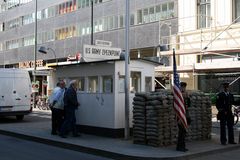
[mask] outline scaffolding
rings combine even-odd
[[[228,75],[234,74],[240,71],[240,64],[238,60],[240,59],[240,24],[236,23],[240,17],[237,17],[232,23],[228,25],[220,26],[216,20],[209,16],[212,25],[208,28],[201,28],[192,30],[178,24],[177,25],[178,30],[177,34],[173,35],[171,33],[171,28],[174,27],[173,24],[169,24],[169,22],[159,21],[159,44],[163,43],[164,39],[168,39],[166,45],[168,45],[171,51],[163,51],[158,54],[160,58],[163,57],[168,57],[171,62],[172,56],[172,48],[176,49],[177,62],[178,66],[178,72],[182,74],[182,76],[187,74],[191,74],[192,78],[193,88],[197,88],[196,84],[196,77],[207,73],[207,74],[211,75],[220,74],[224,75],[227,72]],[[171,74],[172,72],[172,67],[170,62],[170,66],[160,66],[156,68],[156,72],[159,72]],[[194,57],[196,59],[190,64],[179,65],[181,60],[184,64],[184,57],[189,56]],[[166,25],[169,29],[169,36],[161,36],[161,28]],[[192,16],[178,19],[179,22],[186,19],[197,19],[196,17],[204,15],[195,15],[197,16]],[[232,85],[240,80],[239,76],[232,80],[231,83]],[[222,61],[217,62],[216,59],[222,58]],[[224,65],[219,65],[219,63],[223,63],[224,61]]]

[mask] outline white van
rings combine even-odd
[[[26,114],[30,113],[32,109],[31,106],[31,82],[28,71],[24,70],[11,68],[11,69],[0,68],[0,116],[16,116],[17,120],[22,120]]]

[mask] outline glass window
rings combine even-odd
[[[37,20],[41,20],[42,19],[41,15],[41,11],[38,11],[37,14]]]
[[[44,9],[42,11],[42,18],[44,19],[48,18],[48,8]]]
[[[77,3],[78,9],[82,7],[82,0],[77,0]]]
[[[94,21],[93,28],[93,32],[95,32],[93,33],[98,32],[98,21],[96,21],[98,20]]]
[[[235,14],[234,12],[235,17],[234,15],[234,20],[240,16],[240,0],[235,0],[235,6],[234,4],[235,8],[235,12],[234,10]],[[240,18],[236,20],[236,22],[240,22]]]
[[[132,15],[131,13],[130,18],[130,25],[134,25],[134,18],[135,18],[133,13]]]
[[[143,15],[142,10],[138,10],[137,13],[137,24],[142,24],[143,20]]]
[[[124,19],[123,15],[120,15],[119,18],[119,28],[120,28],[124,27],[125,23],[124,24]]]
[[[155,12],[154,7],[153,7],[149,8],[149,10],[150,22],[154,22],[155,20]]]
[[[91,27],[90,22],[87,22],[86,25],[86,34],[90,34],[91,32]]]
[[[169,4],[168,2],[168,7],[169,17],[171,18],[175,16],[174,13],[174,2],[170,2]]]
[[[96,76],[92,76],[88,78],[88,90],[90,93],[94,93],[98,92],[98,77]]]
[[[86,0],[86,7],[89,7],[90,5],[90,1],[92,0]]]
[[[100,19],[98,21],[98,28],[100,32],[103,31],[103,21],[104,20]]]
[[[165,3],[163,4],[162,5],[162,10],[161,15],[161,19],[166,19],[168,14],[168,5],[169,4]]]
[[[108,30],[114,29],[113,28],[113,16],[109,16],[108,19]]]
[[[0,43],[0,51],[3,51],[3,43]]]
[[[82,3],[81,8],[85,8],[86,4],[86,0],[82,0]]]
[[[120,93],[124,93],[125,89],[125,76],[119,76],[118,92]]]
[[[143,23],[149,23],[149,15],[148,8],[147,8],[143,10]]]
[[[114,16],[113,19],[114,17],[114,24],[113,28],[118,28],[118,16]]]
[[[161,5],[156,6],[156,10],[155,8],[156,14],[156,19],[157,21],[161,20]]]
[[[103,30],[106,31],[108,30],[108,17],[104,17],[104,21]]]
[[[80,24],[77,24],[77,36],[81,36],[82,34],[82,28]]]
[[[205,28],[210,27],[210,23],[211,17],[210,19],[211,13],[210,13],[211,11],[210,4],[210,0],[198,0],[198,28]]]
[[[26,46],[34,45],[34,38],[35,40],[34,36],[28,36],[30,37],[25,37],[23,40],[23,42],[24,40],[23,45]]]
[[[80,77],[79,79],[78,77],[78,90],[81,91],[85,91],[85,78],[84,77]]]
[[[149,92],[152,91],[152,77],[145,77],[145,92]]]
[[[141,72],[131,72],[130,88],[130,92],[135,93],[136,92],[140,92],[141,90]]]
[[[0,26],[0,31],[4,31],[4,23],[1,23]]]
[[[102,92],[105,93],[112,93],[113,91],[113,80],[112,76],[103,76],[102,79]]]

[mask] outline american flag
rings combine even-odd
[[[173,90],[174,98],[174,109],[176,113],[178,120],[185,128],[186,130],[188,127],[186,117],[186,113],[184,105],[184,101],[180,88],[179,77],[177,73],[176,61],[175,56],[175,49],[173,49],[173,64],[174,80]]]

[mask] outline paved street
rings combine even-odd
[[[240,149],[235,150],[222,153],[217,153],[213,155],[205,156],[197,158],[193,158],[192,160],[239,160],[240,158]]]
[[[103,160],[111,160],[106,158],[83,153],[65,149],[60,148],[33,142],[15,138],[11,137],[5,136],[0,135],[0,154],[1,160],[53,160]]]
[[[180,158],[185,155],[184,159],[203,160],[213,159],[217,158],[219,160],[231,159],[232,160],[239,159],[240,155],[239,147],[235,148],[231,145],[223,146],[219,144],[219,139],[218,135],[219,131],[219,122],[213,122],[213,137],[215,137],[210,143],[206,142],[187,142],[187,147],[191,150],[186,153],[175,152],[175,146],[163,147],[152,147],[140,145],[135,145],[130,141],[124,141],[120,139],[114,139],[82,134],[81,138],[76,138],[70,137],[66,139],[62,139],[57,136],[52,136],[50,133],[50,125],[51,111],[45,111],[35,110],[33,113],[25,117],[23,121],[17,121],[15,117],[4,118],[0,118],[0,129],[15,133],[19,133],[50,140],[54,142],[60,142],[77,146],[81,146],[108,151],[103,155],[110,154],[107,152],[113,152],[123,154],[141,156],[159,157],[160,159],[164,157],[176,157]],[[0,135],[0,140],[1,142],[0,147],[2,148],[0,152],[1,156],[1,160],[9,160],[14,159],[25,160],[32,159],[32,157],[37,157],[33,159],[47,159],[52,160],[56,159],[60,160],[66,157],[71,160],[80,159],[108,159],[84,153],[79,148],[74,151],[34,142]],[[209,151],[209,154],[201,154],[201,153]],[[112,158],[116,156],[107,156]],[[13,151],[13,154],[8,154]],[[213,150],[219,150],[216,152]],[[125,160],[125,158],[119,158]]]

